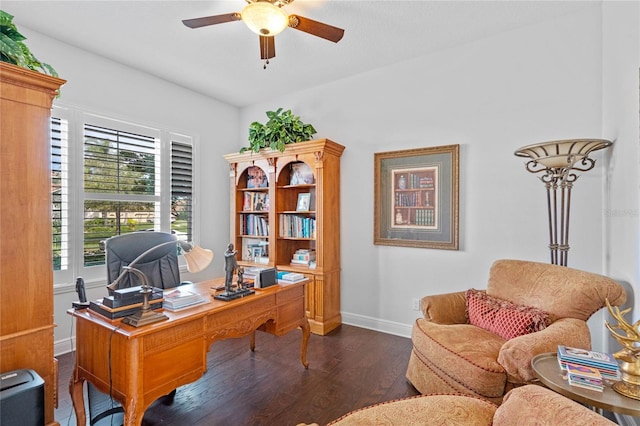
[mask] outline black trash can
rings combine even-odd
[[[0,425],[5,426],[40,426],[44,425],[44,380],[33,370],[23,369],[0,374]]]

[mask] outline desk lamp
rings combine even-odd
[[[181,250],[181,254],[185,257],[188,271],[194,273],[199,272],[206,268],[211,262],[214,256],[212,251],[184,241],[176,240],[162,243],[155,246],[145,251],[136,258],[127,266],[123,267],[123,271],[120,274],[107,288],[111,291],[115,290],[120,280],[128,273],[132,273],[138,277],[142,283],[140,292],[143,297],[143,304],[140,311],[128,317],[123,318],[122,322],[135,327],[143,326],[149,324],[168,319],[166,315],[152,311],[149,301],[149,297],[153,289],[144,273],[138,269],[131,267],[150,253],[157,249],[173,244],[179,246]]]
[[[567,267],[568,249],[570,204],[572,185],[579,177],[574,171],[586,172],[595,166],[595,160],[589,157],[589,153],[612,146],[612,141],[600,139],[573,139],[544,142],[522,147],[515,151],[515,156],[530,158],[526,165],[527,172],[536,173],[543,173],[539,178],[546,185],[548,211],[551,259],[551,263]]]

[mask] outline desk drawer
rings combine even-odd
[[[285,303],[288,301],[304,297],[304,293],[305,285],[293,285],[291,286],[283,287],[281,291],[277,295],[277,301],[278,305]]]
[[[145,353],[144,358],[143,382],[144,384],[145,402],[149,403],[179,386],[192,382],[202,376],[206,368],[206,355],[203,336],[195,338],[192,337],[190,341],[177,342],[173,345],[155,353]]]
[[[265,312],[272,310],[275,306],[275,295],[269,295],[266,297],[256,298],[252,300],[249,297],[243,300],[252,302],[243,303],[243,305],[232,309],[216,312],[206,317],[206,330],[209,331],[221,329],[231,325],[237,325],[245,319],[252,319]]]
[[[151,334],[144,337],[144,353],[147,353],[162,350],[167,347],[171,347],[179,345],[182,342],[190,341],[199,336],[203,336],[203,322],[200,318],[199,320],[190,322],[162,330],[156,333]]]
[[[226,311],[217,312],[207,317],[206,321],[206,330],[209,344],[222,339],[243,337],[254,331],[260,326],[270,320],[275,321],[277,316],[274,294],[269,296],[254,299],[250,302]]]

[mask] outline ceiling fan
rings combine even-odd
[[[287,15],[282,8],[295,0],[246,0],[247,4],[242,11],[205,17],[182,20],[183,24],[192,29],[229,22],[241,20],[254,32],[259,35],[261,59],[265,60],[265,69],[269,59],[275,57],[275,35],[281,33],[287,26],[336,43],[342,39],[345,30],[336,27],[293,14]]]

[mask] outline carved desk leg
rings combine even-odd
[[[141,425],[144,414],[144,410],[141,410],[139,405],[137,405],[134,398],[127,398],[125,409],[124,426],[137,426]]]
[[[77,373],[77,368],[76,368],[70,380],[69,385],[69,390],[75,412],[76,420],[78,426],[84,426],[86,423],[86,416],[84,402],[83,388],[84,380],[79,380]]]
[[[310,335],[310,326],[308,321],[306,317],[305,317],[302,322],[300,326],[302,333],[301,357],[301,361],[306,370],[309,366],[309,364],[306,357],[307,353],[307,348]]]

